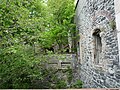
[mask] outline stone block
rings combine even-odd
[[[118,39],[118,44],[119,56],[119,66],[120,64],[120,31],[117,35]]]
[[[117,59],[113,61],[113,65],[119,65],[119,63],[118,59]]]
[[[117,30],[119,33],[120,29],[120,11],[117,15],[116,13],[116,24]]]
[[[120,70],[119,70],[115,72],[115,77],[118,79],[120,79]]]
[[[114,0],[115,6],[115,12],[117,15],[120,11],[120,0]]]

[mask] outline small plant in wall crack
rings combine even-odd
[[[115,20],[111,20],[109,23],[110,27],[114,30],[116,29],[116,24]]]
[[[101,32],[105,32],[105,28],[101,28],[100,30]]]

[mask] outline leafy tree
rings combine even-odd
[[[51,12],[50,16],[51,14],[52,21],[49,22],[49,31],[47,32],[49,35],[50,41],[54,41],[52,42],[51,43],[59,45],[59,49],[65,49],[61,46],[65,46],[68,45],[68,35],[69,29],[71,32],[71,28],[72,30],[74,26],[73,22],[74,12],[74,0],[63,0],[65,1],[61,0],[56,0],[58,1],[54,0],[48,0],[47,4],[50,10],[49,11]]]
[[[63,48],[62,45],[67,45],[68,43],[68,31],[73,28],[72,18],[74,15],[73,0],[65,0],[67,1],[59,0],[48,0],[48,2],[45,2],[45,0],[0,0],[0,65],[0,88],[32,88],[31,85],[34,80],[44,80],[45,78],[44,76],[49,74],[42,63],[45,62],[45,58],[39,57],[43,55],[39,53],[41,48],[48,48],[52,47],[57,44],[59,45],[60,49]],[[53,87],[51,86],[51,84],[49,88]],[[47,84],[49,85],[49,81]],[[61,85],[61,81],[59,84]],[[46,71],[45,73],[43,72]],[[55,80],[54,78],[53,81]]]

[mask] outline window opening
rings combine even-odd
[[[99,64],[100,54],[102,51],[102,46],[100,34],[100,29],[96,29],[94,33],[93,34],[95,42],[95,49],[94,56],[96,65],[97,64]]]

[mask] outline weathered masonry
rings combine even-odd
[[[79,55],[78,60],[80,64],[79,69],[79,74],[80,78],[84,83],[84,88],[120,88],[120,0],[78,0],[76,6],[76,14],[75,18],[76,26],[76,30],[78,30],[80,37],[80,38],[78,41],[78,57]]]

